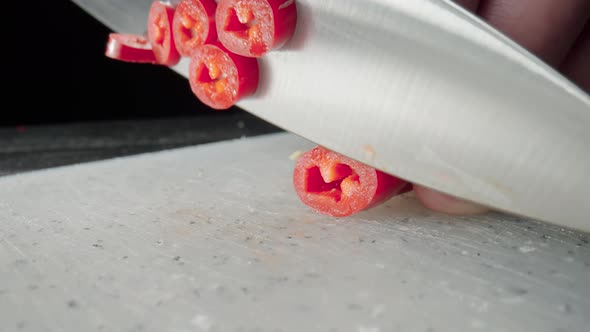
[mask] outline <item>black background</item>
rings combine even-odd
[[[7,99],[17,101],[13,106],[3,107],[1,124],[10,125],[61,123],[87,121],[187,116],[208,116],[212,111],[198,101],[191,91],[187,80],[169,69],[162,66],[119,62],[105,57],[104,52],[110,30],[69,0],[18,2],[20,8],[3,14],[13,13],[17,21],[12,25],[10,36],[15,39],[2,49],[10,58],[4,69],[14,78],[8,83],[12,88]],[[235,108],[226,113],[241,111]]]

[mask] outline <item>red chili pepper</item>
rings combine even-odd
[[[317,147],[302,155],[297,161],[294,171],[293,180],[294,188],[302,202],[318,212],[337,217],[345,217],[377,205],[394,196],[411,190],[411,184],[405,181],[382,172],[367,165],[351,159],[321,147]]]
[[[170,66],[177,64],[180,60],[180,55],[176,48],[173,36],[172,27],[172,23],[175,9],[169,5],[160,1],[156,0],[151,5],[148,18],[148,37],[156,58],[160,64]]]
[[[176,9],[173,20],[173,32],[176,47],[181,56],[190,56],[193,50],[197,47],[204,44],[211,43],[217,40],[217,33],[214,19],[217,5],[214,0],[182,0]]]
[[[234,105],[240,99],[252,94],[256,91],[258,84],[259,76],[257,59],[245,57],[230,52],[220,44],[207,44],[199,47],[192,53],[189,69],[189,80],[192,91],[203,103],[215,109],[227,109]]]
[[[143,63],[149,63],[154,64],[158,62],[154,54],[152,47],[146,38],[139,35],[129,34],[111,33],[108,40],[105,55],[110,58],[126,62]]]
[[[282,47],[291,37],[295,30],[297,18],[297,12],[295,0],[220,0],[216,13],[216,25],[220,42],[228,49],[237,54],[250,57],[260,57],[268,51]]]

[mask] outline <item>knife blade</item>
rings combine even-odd
[[[590,178],[585,175],[590,168],[590,97],[566,78],[480,19],[449,1],[441,0],[297,0],[298,20],[296,33],[288,45],[265,56],[260,62],[261,84],[256,94],[237,104],[243,109],[271,123],[325,147],[407,180],[505,212],[524,216],[590,232]],[[115,31],[137,33],[145,31],[150,0],[71,0]],[[185,60],[172,69],[187,77],[189,63]]]

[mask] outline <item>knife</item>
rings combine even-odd
[[[412,182],[502,211],[584,231],[590,230],[590,97],[561,74],[471,13],[446,0],[297,0],[298,20],[295,36],[284,48],[267,54],[260,62],[261,85],[255,95],[241,101],[239,107],[271,123],[320,145]],[[151,0],[71,0],[114,31],[133,33],[144,33]],[[172,69],[188,78],[188,62],[184,60]]]

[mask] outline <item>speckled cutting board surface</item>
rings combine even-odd
[[[292,188],[291,176],[294,163],[289,157],[294,151],[307,149],[313,145],[291,134],[276,134],[32,172],[0,178],[0,331],[330,331],[378,332],[393,331],[586,331],[590,320],[590,236],[551,225],[497,213],[474,217],[452,217],[424,210],[411,195],[398,197],[377,208],[346,219],[336,219],[317,214],[300,203]]]

